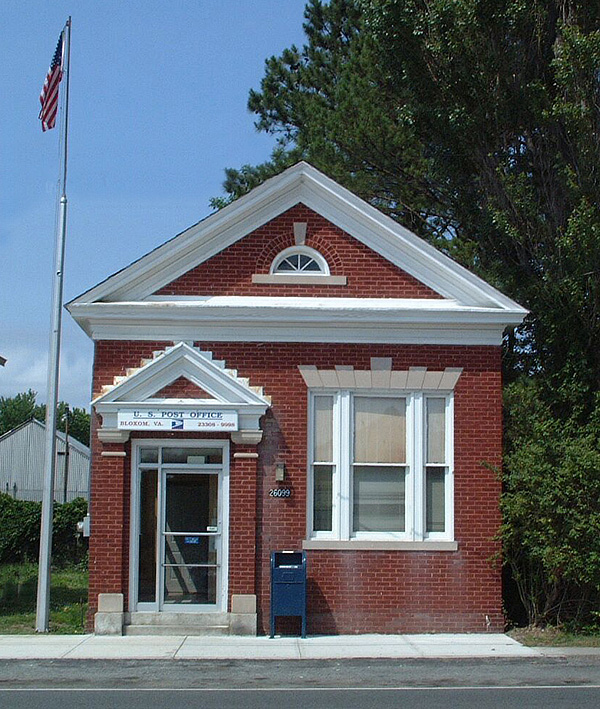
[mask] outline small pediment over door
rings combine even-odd
[[[124,442],[132,431],[204,432],[219,431],[230,432],[240,440],[257,443],[262,434],[258,423],[271,403],[260,387],[252,386],[248,380],[238,375],[236,370],[228,369],[224,361],[215,360],[210,352],[205,352],[181,342],[154,355],[153,359],[141,363],[139,368],[129,369],[124,377],[115,377],[113,385],[106,386],[91,404],[102,419],[102,425],[98,433],[100,440],[107,442]]]

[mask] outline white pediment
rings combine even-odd
[[[152,359],[142,363],[141,367],[129,370],[124,377],[116,377],[113,385],[104,387],[102,393],[92,401],[93,408],[102,416],[101,439],[110,440],[112,434],[118,441],[119,412],[133,408],[150,409],[160,407],[176,407],[182,411],[191,411],[200,407],[204,410],[216,409],[236,413],[239,419],[239,431],[259,431],[259,420],[270,405],[270,401],[260,387],[253,387],[247,379],[238,376],[236,371],[227,368],[225,362],[213,358],[211,353],[202,351],[183,342],[181,342],[157,354]],[[160,398],[157,394],[166,387],[183,377],[208,395],[195,398]]]
[[[167,242],[70,302],[66,307],[81,327],[94,339],[171,340],[309,342],[347,342],[500,345],[505,328],[520,324],[528,311],[375,208],[303,161],[281,173]],[[180,296],[155,295],[161,288],[222,251],[300,202],[442,296],[438,299],[310,297],[258,296],[251,294],[243,296],[208,295]]]
[[[443,254],[425,241],[305,162],[300,162],[191,227],[75,299],[68,306],[101,302],[130,302],[143,300],[180,276],[228,247],[298,203],[304,204],[444,297],[463,305],[525,311],[512,300]]]

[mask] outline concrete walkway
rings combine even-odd
[[[498,658],[539,657],[545,654],[542,649],[525,647],[504,634],[438,634],[434,635],[383,635],[315,636],[304,639],[288,637],[270,639],[265,637],[149,636],[129,636],[125,637],[82,635],[0,635],[0,659],[189,659],[272,660],[378,658]]]

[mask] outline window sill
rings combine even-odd
[[[270,274],[252,274],[252,282],[258,284],[312,285],[347,285],[347,276],[307,275],[292,275]]]
[[[436,540],[428,541],[392,541],[348,540],[350,541],[312,539],[302,541],[302,548],[309,550],[365,550],[376,551],[380,550],[387,551],[442,551],[451,552],[459,550],[457,541],[440,541]]]

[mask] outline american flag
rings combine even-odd
[[[58,105],[59,84],[62,78],[63,33],[60,34],[59,40],[40,95],[41,109],[39,114],[39,118],[42,123],[42,130],[45,131],[55,127]]]

